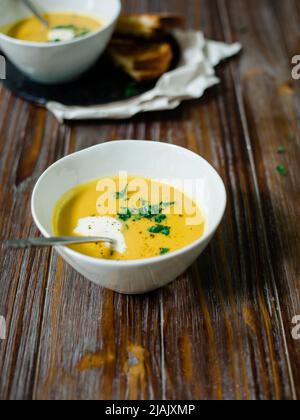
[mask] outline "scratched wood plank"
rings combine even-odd
[[[119,399],[160,399],[162,394],[161,371],[160,300],[160,292],[141,297],[120,296],[91,284],[78,275],[59,258],[55,256],[52,261],[48,282],[48,294],[46,298],[42,338],[39,353],[39,362],[34,390],[34,399],[109,399],[113,397]],[[69,152],[100,143],[108,138],[112,140],[126,137],[128,126],[122,122],[102,125],[75,125],[70,131]]]
[[[1,210],[0,225],[1,239],[6,239],[10,237],[24,237],[38,234],[33,226],[30,211],[30,198],[33,186],[41,172],[47,168],[51,162],[64,153],[63,148],[63,131],[51,116],[44,111],[15,98],[1,87],[0,120],[0,179],[1,185],[0,192]],[[31,251],[17,253],[1,249],[0,258],[0,313],[7,318],[8,340],[0,342],[0,393],[1,399],[16,398],[30,398],[32,394],[32,388],[37,358],[37,352],[41,327],[43,302],[45,295],[45,288],[47,276],[47,268],[50,256],[49,252]]]
[[[117,296],[110,291],[106,291],[88,283],[58,259],[61,270],[56,272],[56,258],[52,265],[54,271],[50,271],[48,286],[50,293],[45,305],[45,314],[40,353],[40,357],[35,386],[34,397],[38,399],[82,398],[97,399],[109,398],[148,399],[160,399],[164,396],[163,381],[163,352],[161,332],[161,291],[155,292],[148,296],[138,297]],[[72,124],[68,152],[72,152],[104,141],[128,138],[153,138],[154,131],[159,135],[160,121],[154,122],[152,117],[138,117],[132,122],[118,122],[99,124],[94,122]],[[72,340],[60,332],[67,328],[73,331]],[[144,2],[138,2],[138,10],[147,10]],[[57,315],[57,307],[63,308]],[[154,10],[159,10],[157,1]],[[171,121],[174,115],[168,114]],[[78,307],[82,308],[79,315]]]
[[[230,30],[235,33],[242,19],[246,27],[249,23],[248,31],[240,38],[246,42],[247,48],[240,65],[241,88],[243,92],[244,110],[248,123],[248,133],[251,139],[252,150],[265,224],[264,228],[269,242],[269,260],[272,266],[272,275],[277,288],[278,304],[281,309],[282,322],[286,333],[287,346],[295,389],[298,399],[300,395],[300,343],[292,338],[292,318],[300,313],[299,261],[300,249],[300,232],[298,225],[300,214],[299,198],[300,194],[299,176],[300,146],[299,138],[300,96],[300,88],[299,81],[293,81],[291,74],[291,60],[294,55],[299,53],[300,38],[299,27],[300,18],[299,3],[293,0],[269,2],[265,1],[259,2],[255,0],[251,4],[251,8],[245,6],[243,1],[236,1],[234,9],[228,1],[228,38]],[[284,165],[288,171],[288,176],[282,177],[276,171],[277,165]],[[285,154],[277,154],[280,146],[284,146]],[[227,15],[223,8],[223,18]],[[262,13],[256,12],[259,6]],[[264,31],[256,30],[262,26]]]
[[[127,0],[125,5],[128,10],[171,10],[187,16],[188,27],[203,28],[209,37],[221,40],[241,39],[245,46],[245,54],[232,64],[219,68],[222,85],[210,91],[203,100],[185,104],[176,111],[139,116],[128,122],[76,123],[60,127],[50,115],[14,98],[1,88],[0,95],[0,159],[1,201],[0,236],[35,234],[29,212],[29,196],[37,176],[56,159],[64,154],[104,141],[125,138],[143,138],[156,141],[166,141],[187,147],[203,155],[219,170],[226,184],[229,195],[227,214],[221,229],[205,253],[182,278],[163,290],[141,297],[121,296],[94,286],[78,275],[56,255],[45,251],[0,255],[0,313],[7,316],[9,323],[8,341],[0,343],[0,398],[71,399],[135,398],[268,399],[291,399],[296,396],[293,384],[299,386],[297,344],[288,338],[290,315],[299,307],[297,278],[299,256],[299,231],[290,236],[283,231],[286,216],[296,225],[297,209],[286,209],[286,201],[297,202],[297,167],[294,155],[281,157],[290,166],[291,178],[287,187],[274,171],[278,157],[273,151],[287,124],[298,135],[297,116],[298,86],[292,100],[283,95],[268,97],[277,80],[286,87],[287,50],[294,51],[293,37],[289,34],[272,40],[271,27],[280,27],[283,33],[288,28],[289,16],[293,14],[293,31],[297,32],[297,4],[292,0],[285,2],[235,0],[219,1],[200,1],[163,0]],[[262,65],[267,72],[268,90],[261,80],[247,78],[247,71]],[[241,105],[239,90],[241,76],[246,113]],[[269,73],[272,63],[279,64],[275,73]],[[253,33],[242,30],[244,24],[252,28]],[[274,115],[270,108],[271,100],[276,105]],[[254,101],[259,91],[259,107]],[[279,263],[284,254],[284,266]]]
[[[171,114],[137,117],[133,124],[126,125],[118,123],[113,127],[108,127],[109,139],[120,138],[120,134],[127,138],[147,138],[155,140],[163,139],[187,146],[207,156],[223,173],[231,190],[231,207],[224,232],[219,233],[219,240],[191,270],[182,280],[162,291],[154,294],[156,317],[159,303],[161,311],[157,320],[163,323],[160,339],[156,334],[156,343],[149,343],[158,350],[159,362],[150,358],[150,366],[157,365],[161,371],[158,392],[159,397],[178,398],[290,398],[292,393],[282,331],[272,288],[271,275],[268,266],[263,270],[264,283],[256,277],[263,263],[266,250],[260,245],[259,222],[255,232],[240,228],[247,222],[253,225],[259,217],[257,208],[251,202],[255,192],[253,176],[248,160],[240,122],[225,130],[221,128],[228,118],[225,111],[227,103],[211,99],[201,106],[193,104]],[[94,384],[95,376],[100,381],[100,397],[115,396],[121,398],[125,395],[120,385],[120,379],[127,373],[127,397],[132,398],[149,396],[149,374],[145,376],[146,363],[143,353],[149,351],[149,347],[145,347],[145,337],[134,342],[138,349],[132,359],[132,342],[127,340],[127,347],[118,347],[118,352],[110,351],[114,346],[107,337],[102,344],[106,331],[104,314],[100,322],[102,334],[96,344],[77,343],[82,349],[84,356],[78,355],[69,367],[74,377],[73,386],[80,385],[85,395],[99,396],[86,389],[89,383]],[[72,127],[73,143],[76,150],[107,138],[105,132],[101,131],[101,136],[96,134],[97,124]],[[41,397],[53,397],[66,396],[66,386],[61,384],[56,365],[51,364],[49,369],[54,376],[50,382],[51,386]],[[141,298],[122,296],[119,317],[126,313],[129,299],[136,308],[129,330],[136,324],[136,317],[139,313]],[[118,380],[104,373],[106,364],[119,365],[122,359],[125,370],[117,372]],[[55,347],[54,353],[65,352],[69,347],[68,339],[55,345],[66,347],[59,350]],[[232,276],[232,267],[223,273],[227,261],[233,256],[235,270]],[[238,107],[233,94],[227,104],[234,104],[232,111],[238,117]],[[124,323],[113,316],[108,328],[113,329],[118,322],[124,328]],[[234,156],[239,156],[244,163],[235,169]],[[220,260],[221,273],[216,267],[210,268],[214,259]],[[133,363],[133,372],[127,372],[128,360]],[[206,130],[202,133],[198,125],[198,116]],[[255,265],[246,257],[246,250],[255,260]],[[49,381],[43,376],[38,382],[45,382],[49,387]],[[240,247],[244,247],[244,254],[240,260]],[[235,143],[229,146],[231,136],[235,137]],[[216,34],[215,29],[212,34],[222,38],[222,33]],[[243,189],[237,187],[243,178]],[[107,312],[113,311],[113,307],[108,305]],[[111,395],[113,382],[117,385]],[[104,343],[109,344],[106,351],[103,347]],[[207,9],[214,13],[215,6]],[[48,319],[56,313],[54,308]],[[90,337],[89,327],[85,336]],[[85,373],[81,378],[77,371]],[[107,378],[107,389],[103,386]],[[194,24],[197,15],[193,13]],[[134,387],[128,386],[134,380]],[[239,331],[238,337],[233,333]]]
[[[215,240],[204,257],[189,272],[184,283],[174,284],[164,291],[164,303],[166,375],[166,396],[174,399],[178,393],[186,398],[249,398],[253,399],[290,398],[294,397],[293,380],[289,367],[289,359],[285,360],[285,332],[282,327],[276,292],[272,281],[273,271],[265,263],[267,256],[267,247],[262,232],[263,221],[259,209],[260,199],[257,195],[255,175],[247,149],[238,105],[231,74],[227,69],[221,73],[224,81],[221,95],[213,103],[205,104],[203,108],[185,107],[184,115],[173,134],[172,140],[199,151],[218,168],[226,182],[230,196],[227,217],[218,235],[219,241]],[[218,39],[223,39],[217,4],[210,1],[203,10],[207,33],[211,30],[211,35]],[[191,302],[198,302],[192,316],[189,310],[184,317],[184,308],[181,296],[187,295]],[[181,314],[177,323],[173,325],[174,310]],[[174,352],[174,336],[179,347]],[[218,267],[212,261],[218,261]],[[226,269],[230,260],[231,266]]]

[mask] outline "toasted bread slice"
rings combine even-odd
[[[128,74],[137,81],[144,81],[158,78],[163,74],[169,70],[173,57],[173,53],[171,45],[166,42],[148,42],[144,40],[142,42],[131,39],[117,38],[115,37],[111,42],[108,49],[109,54],[115,63],[120,67]]]
[[[124,15],[120,17],[116,29],[116,35],[122,35],[133,36],[147,38],[154,38],[174,28],[182,26],[183,22],[183,18],[170,14],[133,14],[129,15]]]

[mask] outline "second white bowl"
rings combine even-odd
[[[98,31],[84,37],[67,42],[55,43],[37,43],[24,41],[15,39],[0,33],[0,48],[9,59],[24,73],[30,78],[35,81],[47,84],[61,83],[73,80],[77,78],[91,67],[97,60],[106,47],[112,35],[121,10],[121,5],[120,0],[113,0],[105,1],[91,0],[87,1],[79,0],[33,0],[34,4],[38,6],[41,11],[48,12],[72,12],[85,15],[89,15],[95,18],[99,18],[104,24]],[[0,0],[0,27],[13,23],[26,17],[32,15],[22,4],[19,0]]]

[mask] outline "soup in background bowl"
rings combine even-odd
[[[0,48],[7,58],[32,80],[46,84],[54,84],[63,83],[77,79],[97,61],[109,43],[121,11],[121,4],[120,0],[99,1],[95,0],[84,1],[80,0],[34,0],[34,3],[42,14],[56,15],[68,13],[79,16],[83,18],[88,17],[99,24],[98,29],[94,28],[89,34],[85,30],[93,29],[91,24],[89,28],[82,27],[81,36],[67,40],[70,35],[69,31],[63,32],[66,40],[62,40],[62,31],[58,31],[61,38],[54,38],[52,42],[39,42],[22,39],[26,37],[22,31],[28,23],[27,19],[32,18],[32,14],[19,0],[0,0],[0,29]],[[7,34],[8,30],[13,30],[12,37]]]
[[[64,42],[88,35],[100,29],[103,24],[98,20],[89,16],[81,15],[73,13],[49,13],[43,15],[43,16],[50,26],[48,28],[39,21],[35,16],[31,16],[9,25],[0,29],[4,33],[8,36],[20,40],[34,42],[40,42],[44,43],[51,42]]]
[[[205,222],[203,234],[199,231],[188,245],[178,249],[158,255],[158,249],[155,245],[155,256],[139,259],[119,260],[93,257],[77,250],[62,246],[56,248],[65,261],[81,274],[96,284],[121,293],[131,294],[144,293],[164,286],[177,278],[196,260],[210,242],[223,217],[226,205],[226,193],[224,185],[220,177],[210,164],[198,155],[184,148],[164,143],[146,141],[126,140],[104,143],[68,156],[53,164],[40,178],[35,186],[32,198],[32,212],[35,223],[45,237],[50,237],[56,232],[53,224],[53,216],[62,197],[67,198],[68,193],[72,194],[85,206],[86,201],[77,198],[77,188],[82,186],[88,195],[90,180],[100,180],[106,177],[113,177],[121,171],[146,179],[170,180],[167,184],[178,188],[175,180],[185,180],[196,182],[197,193],[187,194],[200,210]],[[95,215],[87,208],[77,209],[74,205],[75,213],[71,215],[70,231],[78,224],[78,218]],[[161,225],[165,227],[173,227],[165,220],[156,221],[152,220],[143,222],[142,231]],[[155,230],[156,239],[166,240],[160,227],[159,232]],[[115,191],[122,196],[125,186]],[[159,246],[159,248],[171,248],[171,244]],[[123,227],[127,221],[121,219]],[[124,217],[129,217],[125,210]],[[66,214],[70,211],[66,208]]]

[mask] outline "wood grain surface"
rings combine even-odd
[[[186,103],[175,111],[140,115],[129,121],[82,122],[60,125],[51,114],[13,96],[0,85],[0,239],[37,235],[30,213],[30,196],[36,180],[49,165],[66,154],[106,141],[133,138],[168,142],[184,146],[202,155],[219,171],[225,182],[228,194],[228,205],[225,219],[211,245],[187,273],[165,289],[143,296],[122,296],[95,286],[77,274],[53,252],[45,250],[30,250],[18,252],[0,250],[0,315],[7,317],[8,339],[0,342],[0,399],[244,399],[255,400],[298,399],[300,395],[300,342],[292,338],[292,318],[300,313],[300,169],[300,82],[291,78],[291,57],[300,53],[300,4],[295,0],[126,0],[123,7],[129,11],[171,11],[185,15],[188,28],[203,29],[207,37],[226,42],[239,41],[243,43],[243,54],[218,68],[221,84],[207,92],[203,99]],[[289,170],[287,176],[280,175],[275,169],[282,164]],[[286,153],[278,154],[278,146],[284,146]]]

